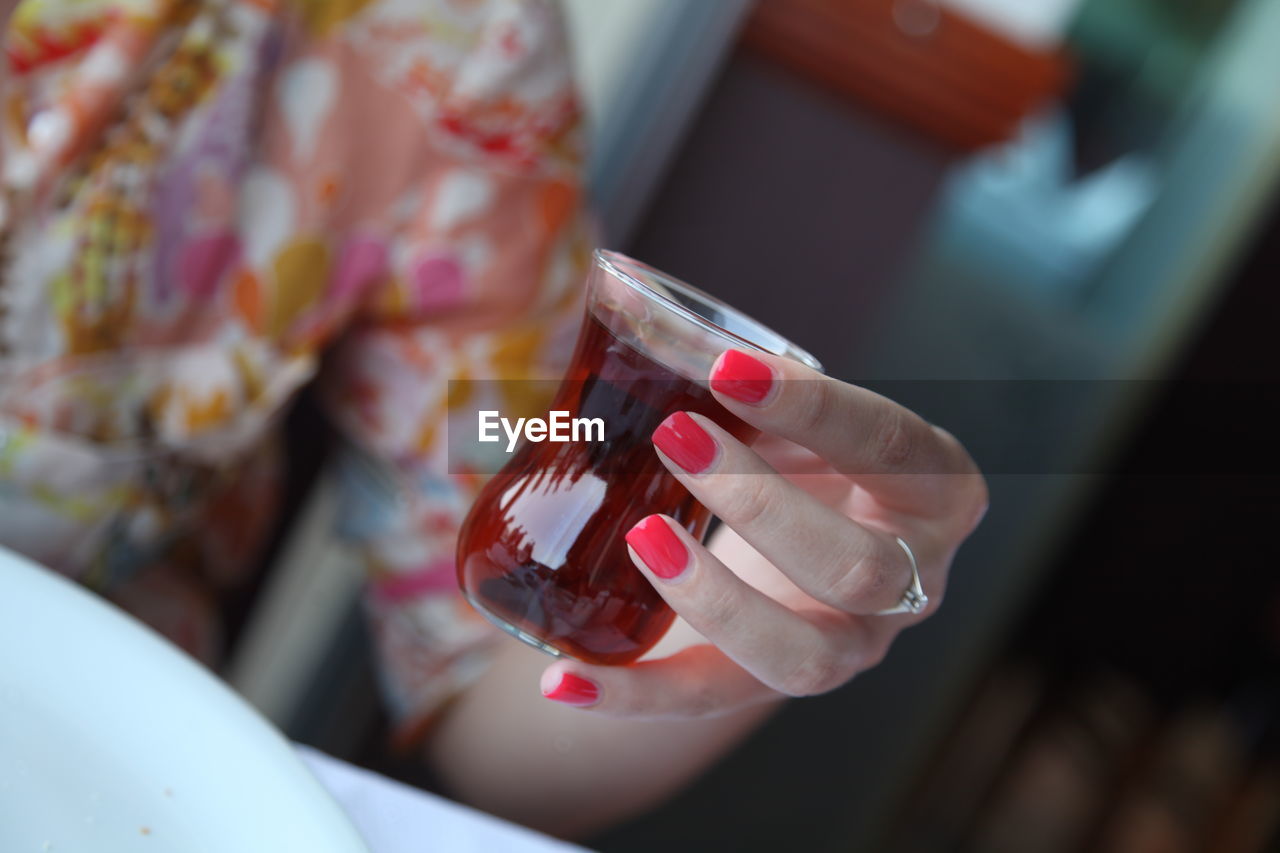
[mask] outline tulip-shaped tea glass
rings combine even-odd
[[[764,351],[792,358],[820,370],[815,358],[724,303],[646,265],[614,252],[596,251],[588,279],[586,317],[571,364],[550,408],[572,419],[600,419],[603,429],[584,426],[577,442],[526,441],[516,448],[509,462],[486,484],[464,523],[459,540],[457,565],[460,585],[467,599],[501,629],[545,651],[599,664],[625,664],[641,656],[659,640],[673,621],[674,613],[632,563],[623,537],[645,515],[666,513],[701,540],[711,516],[662,465],[650,438],[664,418],[679,410],[703,414],[740,439],[751,443],[757,431],[722,408],[707,389],[707,377],[716,358],[728,348]]]

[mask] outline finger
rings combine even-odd
[[[844,682],[863,665],[869,639],[864,624],[843,614],[816,607],[808,612],[795,611],[745,583],[671,518],[653,514],[634,526],[626,535],[631,557],[659,593],[690,626],[765,685],[787,695],[806,695],[830,689]]]
[[[764,353],[727,350],[714,363],[709,380],[714,395],[731,412],[764,432],[783,437],[813,450],[838,471],[856,479],[880,499],[896,508],[940,514],[954,506],[956,488],[964,488],[963,478],[976,476],[978,470],[962,447],[951,435],[935,428],[906,408],[866,389],[827,377],[796,361]]]
[[[860,525],[776,473],[761,457],[706,417],[678,411],[661,424],[652,437],[664,463],[701,504],[709,508],[809,596],[844,613],[871,615],[896,605],[912,580],[910,559],[891,534]],[[929,536],[923,524],[912,536],[914,548],[929,549]]]
[[[713,717],[782,697],[780,693],[766,686],[714,646],[702,644],[686,648],[669,657],[643,661],[623,667],[591,665],[567,658],[552,664],[541,675],[541,692],[550,700],[611,716],[678,719]]]

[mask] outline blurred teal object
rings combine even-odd
[[[974,156],[954,170],[943,190],[937,214],[936,249],[956,263],[997,274],[1014,288],[1055,300],[1068,299],[1082,289],[1103,260],[1121,243],[1152,204],[1159,187],[1158,173],[1150,157],[1140,154],[1128,154],[1089,174],[1075,177],[1072,121],[1063,111],[1054,109],[1029,119],[1012,142]]]

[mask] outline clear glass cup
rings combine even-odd
[[[757,432],[720,405],[706,387],[714,361],[728,348],[758,350],[788,357],[820,370],[817,360],[782,337],[724,303],[646,265],[615,252],[597,251],[588,277],[586,317],[571,364],[549,410],[603,421],[602,439],[563,442],[523,442],[482,491],[461,528],[457,563],[460,586],[470,603],[503,630],[544,651],[599,664],[623,664],[637,659],[661,639],[675,614],[630,561],[623,535],[640,520],[656,512],[670,516],[701,540],[711,516],[660,463],[650,439],[663,419],[680,410],[703,414],[743,441],[752,442]]]

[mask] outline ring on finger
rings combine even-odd
[[[906,554],[911,568],[911,578],[910,583],[902,595],[897,605],[877,612],[875,615],[892,615],[906,613],[919,614],[927,607],[929,600],[922,587],[917,561],[909,545],[900,537],[895,537],[896,541]]]

